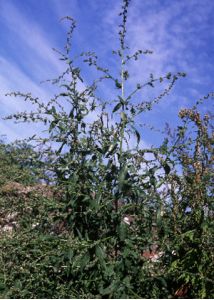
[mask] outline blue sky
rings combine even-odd
[[[65,40],[66,30],[65,24],[59,21],[63,16],[70,15],[77,21],[77,27],[74,34],[73,47],[74,53],[91,50],[96,52],[105,67],[115,67],[114,63],[111,57],[111,50],[118,47],[117,27],[119,23],[120,0],[0,0],[0,117],[12,113],[29,109],[29,105],[21,100],[5,98],[4,94],[13,91],[31,92],[36,96],[46,99],[50,98],[54,91],[49,85],[39,84],[43,80],[56,77],[64,68],[52,48],[62,49]],[[154,51],[153,55],[144,57],[131,66],[131,83],[141,82],[152,73],[157,76],[163,75],[170,71],[174,72],[179,71],[187,73],[187,77],[179,81],[171,94],[151,111],[141,117],[141,121],[162,129],[166,121],[175,127],[178,121],[177,115],[180,108],[191,107],[196,100],[214,89],[213,85],[214,71],[213,63],[214,59],[214,0],[131,0],[129,12],[127,42],[132,49],[150,49]],[[9,121],[0,120],[0,134],[6,134],[9,140],[23,138],[40,130],[39,125],[20,124],[16,125]],[[160,136],[145,129],[142,136],[143,142],[147,145],[153,144],[160,141]],[[142,95],[147,100],[160,91],[158,87],[156,91],[146,89]],[[103,95],[107,97],[115,95],[115,90],[107,87]],[[202,113],[211,108],[206,102],[201,108]],[[85,78],[90,78],[89,72]]]

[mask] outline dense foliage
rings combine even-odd
[[[34,105],[35,111],[19,113],[6,118],[26,122],[42,121],[49,133],[44,137],[33,136],[30,140],[33,146],[29,146],[29,142],[19,145],[9,145],[1,144],[1,179],[0,201],[1,221],[0,296],[10,298],[170,298],[177,297],[210,298],[214,296],[213,243],[213,176],[212,172],[213,146],[212,120],[210,115],[201,115],[198,108],[202,101],[198,101],[193,109],[184,109],[180,111],[181,124],[174,132],[168,131],[161,147],[146,149],[141,146],[141,132],[135,121],[138,116],[147,112],[167,95],[179,78],[186,75],[182,73],[169,73],[159,78],[151,74],[147,82],[137,84],[130,90],[128,67],[133,60],[138,60],[141,55],[151,54],[150,50],[139,50],[132,55],[126,43],[127,17],[130,0],[124,0],[120,16],[122,20],[119,32],[120,48],[112,52],[119,62],[118,73],[101,66],[95,53],[87,52],[72,56],[71,40],[75,24],[74,20],[69,17],[65,18],[70,24],[64,52],[57,51],[66,66],[65,72],[51,82],[59,87],[59,93],[46,103],[31,95],[18,92],[13,93],[9,96],[22,97]],[[154,88],[158,85],[163,86],[163,91],[151,101],[139,101],[145,88]],[[99,77],[92,80],[90,84],[77,64],[79,60],[95,69]],[[100,97],[98,89],[105,81],[112,86],[112,99],[107,101]],[[202,100],[207,101],[214,95],[210,94]]]

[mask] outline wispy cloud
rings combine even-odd
[[[130,10],[130,42],[133,47],[142,47],[152,49],[154,50],[154,55],[149,62],[150,69],[157,73],[167,72],[170,68],[174,70],[178,68],[184,69],[191,74],[196,74],[204,58],[201,59],[200,47],[202,47],[206,39],[205,33],[213,29],[213,24],[210,24],[211,12],[214,8],[214,4],[209,1],[189,1],[167,1],[163,5],[158,1],[150,1],[150,5],[148,8],[148,1],[145,1],[145,8],[142,4],[142,1],[136,0],[132,10]],[[197,38],[201,32],[200,39]],[[195,61],[196,55],[198,59]]]
[[[16,39],[15,44],[18,40],[22,44],[25,51],[25,54],[29,53],[28,57],[30,56],[34,58],[34,63],[32,67],[29,63],[29,67],[34,74],[34,67],[40,70],[39,75],[42,76],[42,69],[45,69],[45,73],[49,70],[59,73],[62,69],[61,65],[57,58],[56,54],[51,49],[56,46],[50,41],[48,36],[42,29],[39,24],[37,24],[28,17],[22,14],[9,0],[2,5],[0,14],[2,22],[6,25],[15,37]],[[23,60],[23,64],[26,58],[24,55]],[[33,59],[29,62],[32,63]]]
[[[78,28],[75,33],[73,46],[78,53],[84,50],[94,50],[98,52],[105,67],[116,68],[116,61],[112,59],[110,50],[118,47],[117,35],[119,22],[118,15],[122,1],[111,0],[107,1],[49,0],[45,1],[39,0],[37,5],[41,5],[49,13],[48,18],[59,26],[56,33],[52,27],[48,29],[45,18],[37,22],[37,15],[33,16],[33,9],[29,15],[21,2],[10,0],[0,2],[0,25],[5,31],[7,38],[0,34],[0,39],[3,37],[0,53],[0,95],[1,106],[0,117],[4,113],[29,108],[26,103],[5,99],[3,94],[12,90],[31,91],[36,95],[45,99],[49,98],[52,92],[50,87],[40,85],[39,82],[59,74],[64,68],[51,48],[61,46],[65,29],[63,24],[57,23],[61,17],[70,15],[77,19]],[[159,128],[164,120],[174,120],[179,107],[191,104],[193,100],[206,93],[211,89],[214,73],[212,65],[213,59],[213,51],[211,46],[214,42],[214,22],[212,17],[214,10],[214,3],[209,0],[200,1],[196,0],[183,1],[159,0],[131,0],[128,23],[128,42],[132,49],[150,49],[155,51],[153,55],[144,57],[131,66],[132,83],[141,82],[151,73],[162,75],[170,71],[186,71],[188,75],[187,79],[178,84],[174,93],[161,105],[144,118],[144,122],[150,121]],[[108,98],[114,97],[115,89],[107,85],[102,87],[102,94]],[[141,97],[152,97],[155,93],[151,90],[145,92]],[[93,72],[87,71],[86,78],[92,79]],[[151,138],[147,134],[144,138]],[[33,4],[29,2],[29,8]]]
[[[18,90],[24,93],[28,93],[31,92],[35,97],[39,97],[45,101],[51,97],[52,95],[51,91],[47,92],[42,86],[36,83],[27,76],[14,63],[12,64],[5,59],[0,56],[0,66],[1,70],[0,75],[0,106],[1,108],[0,113],[0,117],[27,110],[28,111],[32,109],[32,106],[28,103],[24,102],[23,99],[20,99],[8,96],[6,98],[5,94],[9,92]],[[23,129],[23,125],[18,126],[7,121],[0,120],[0,133],[7,133],[9,139],[11,140],[20,138],[24,138],[35,133],[35,129],[41,129],[38,124],[31,125],[29,124],[24,126],[24,131]]]
[[[133,0],[130,5],[128,23],[128,43],[131,49],[149,49],[154,51],[153,55],[145,57],[140,61],[133,65],[132,71],[134,75],[134,82],[137,78],[141,78],[148,74],[153,73],[160,76],[170,71],[174,72],[179,71],[186,71],[191,81],[201,85],[204,84],[210,84],[212,79],[209,74],[205,74],[207,70],[211,71],[211,64],[212,60],[209,57],[207,46],[208,39],[212,38],[214,42],[214,33],[213,35],[214,22],[212,16],[214,12],[214,3],[208,0],[200,1],[195,0],[189,1],[167,1],[147,0],[143,1],[137,0]],[[117,2],[112,10],[107,12],[105,19],[107,26],[114,29],[113,35],[117,33],[118,15],[119,7]],[[112,30],[109,34],[109,39],[112,39]]]
[[[46,101],[51,97],[53,90],[40,84],[41,80],[47,79],[47,76],[54,76],[59,74],[62,70],[62,66],[52,49],[53,46],[46,35],[37,23],[36,24],[19,11],[10,1],[1,3],[1,10],[0,12],[1,20],[7,28],[10,34],[9,38],[16,37],[13,43],[19,53],[9,53],[3,57],[3,53],[0,57],[0,102],[1,108],[0,113],[0,117],[19,111],[29,110],[31,106],[30,104],[18,99],[13,99],[10,97],[5,97],[5,94],[12,91],[20,91],[24,93],[30,92],[34,95]],[[13,124],[0,120],[0,127],[1,133],[7,133],[9,139],[22,138],[32,134],[35,128],[39,129],[37,124],[36,126],[25,125],[25,130],[20,130],[21,126],[17,126]],[[21,58],[21,62],[18,60]]]

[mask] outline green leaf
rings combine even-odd
[[[80,270],[83,271],[83,270],[88,264],[90,260],[90,256],[88,252],[86,252],[84,256],[81,258],[80,263]]]
[[[124,99],[120,96],[118,94],[118,97],[121,103],[124,104],[125,104],[125,103]]]
[[[162,222],[162,213],[161,209],[158,209],[157,214],[157,225],[160,226],[161,226]]]
[[[167,175],[170,173],[171,169],[168,163],[166,161],[163,166],[166,176]]]
[[[51,110],[53,114],[56,114],[56,110],[55,105],[54,107],[53,105]]]
[[[108,157],[114,153],[116,149],[118,144],[116,143],[114,143],[110,145],[107,151],[106,157]]]
[[[140,135],[139,131],[133,126],[132,127],[133,129],[137,138],[137,144],[139,144],[141,138]]]
[[[5,289],[5,287],[6,287],[4,283],[0,281],[0,291]]]
[[[122,87],[121,83],[117,80],[115,80],[115,86],[119,89],[123,88]]]
[[[136,112],[135,108],[132,106],[130,112],[131,110],[131,112],[133,116]]]
[[[120,241],[125,241],[127,234],[127,228],[126,223],[125,225],[122,221],[118,227],[117,230],[119,237]]]
[[[73,257],[74,253],[72,249],[69,249],[67,252],[67,256],[70,262],[71,262],[71,260]]]
[[[120,172],[118,180],[119,180],[119,187],[122,189],[125,182],[126,176],[128,172],[128,169],[126,165],[124,166],[123,167]]]
[[[121,108],[122,104],[121,102],[119,103],[114,107],[113,112],[113,113],[117,111]]]
[[[65,97],[69,96],[69,94],[67,93],[61,93],[60,96]]]
[[[105,254],[101,246],[97,245],[95,251],[97,258],[98,256],[99,261],[103,268],[107,267],[106,266],[105,261]]]
[[[172,74],[169,72],[166,76],[167,79],[169,80],[171,78]]]
[[[187,238],[191,241],[195,240],[194,239],[195,233],[196,230],[194,229],[192,230],[190,230],[186,232],[181,235],[183,238]]]
[[[103,289],[104,288],[100,289],[101,296],[102,295],[108,295],[114,292],[115,290],[115,288],[116,290],[118,286],[118,282],[114,280],[113,281],[108,287],[107,287]]]
[[[50,124],[49,128],[49,132],[51,132],[52,129],[54,129],[59,121],[60,120],[53,120]]]

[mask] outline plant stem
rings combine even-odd
[[[122,45],[121,50],[121,96],[124,102],[125,96],[125,89],[124,72],[124,45]],[[124,135],[125,126],[125,122],[122,117],[122,113],[121,115],[121,125],[122,123],[121,131],[120,148],[120,166],[122,166],[122,161],[121,159],[122,155],[122,151]],[[125,107],[124,103],[122,106],[122,111],[124,114]]]

